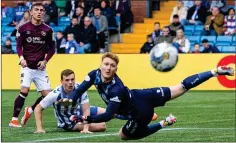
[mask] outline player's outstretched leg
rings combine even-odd
[[[171,93],[171,100],[176,98],[182,95],[187,91],[201,84],[211,78],[214,77],[218,76],[223,75],[233,76],[234,74],[234,69],[232,67],[222,66],[217,67],[217,68],[210,71],[204,72],[190,76],[183,80],[182,83],[175,86],[170,87]]]
[[[13,115],[12,119],[9,124],[10,127],[23,127],[19,124],[18,120],[18,117],[20,113],[23,106],[24,106],[25,98],[26,98],[28,94],[29,88],[23,88],[20,93],[16,98],[14,104],[14,108]]]
[[[169,126],[173,124],[177,121],[177,118],[171,114],[169,114],[169,115],[165,120],[161,120],[159,123],[151,124],[145,127],[146,128],[140,128],[136,130],[140,130],[139,131],[135,131],[137,132],[131,136],[133,137],[128,137],[123,134],[123,128],[126,128],[126,126],[125,126],[122,128],[121,128],[119,133],[121,138],[121,139],[125,140],[129,140],[132,139],[132,140],[136,139],[140,139],[148,136],[156,132],[165,127]],[[132,122],[131,125],[132,127]]]
[[[48,90],[44,90],[40,93],[42,94],[35,102],[31,107],[25,107],[24,115],[21,120],[21,124],[24,125],[26,125],[27,122],[33,112],[35,108],[40,102],[50,91]]]

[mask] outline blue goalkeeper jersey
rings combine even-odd
[[[100,115],[95,116],[93,122],[105,122],[111,119],[116,114],[127,116],[129,115],[132,108],[131,95],[129,90],[123,83],[119,77],[115,74],[111,82],[107,83],[103,83],[101,77],[101,73],[100,69],[95,69],[97,70],[94,70],[89,73],[88,74],[85,79],[80,85],[78,89],[79,95],[80,95],[87,90],[93,85],[95,86],[99,94],[103,100],[106,104],[107,106],[106,111],[107,112]]]

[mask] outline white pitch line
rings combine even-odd
[[[28,141],[26,142],[38,142],[53,141],[57,141],[61,140],[74,139],[89,138],[98,137],[111,136],[118,135],[118,133],[113,133],[109,134],[105,134],[91,135],[79,136],[71,137],[59,138],[45,139],[40,140]]]
[[[78,139],[87,138],[100,137],[111,136],[118,135],[118,133],[111,133],[109,134],[103,134],[93,135],[93,134],[82,136],[67,137],[63,138],[58,138],[44,139],[40,140],[28,141],[26,142],[40,142],[55,141],[63,140]],[[168,128],[160,130],[161,131],[168,131],[183,130],[236,130],[236,128]]]

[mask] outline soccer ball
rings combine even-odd
[[[150,60],[152,67],[158,71],[163,72],[167,72],[173,69],[176,65],[178,61],[178,53],[177,49],[170,44],[165,42],[163,43],[162,43],[155,45],[152,49],[150,53]]]

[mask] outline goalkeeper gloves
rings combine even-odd
[[[93,120],[92,116],[86,116],[76,115],[72,115],[70,118],[71,121],[74,122],[79,123],[77,122],[86,123],[92,123],[93,121]]]

